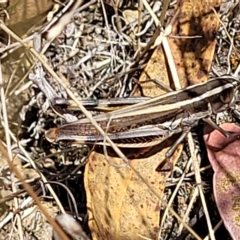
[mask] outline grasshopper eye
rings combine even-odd
[[[223,91],[220,96],[220,101],[221,99],[222,103],[231,103],[234,99],[234,92],[232,91],[227,90],[229,91]]]

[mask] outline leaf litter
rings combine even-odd
[[[68,24],[62,35],[55,40],[45,54],[49,66],[56,72],[63,75],[69,82],[69,87],[77,94],[82,97],[100,98],[117,97],[126,97],[134,92],[134,88],[139,78],[145,95],[149,95],[157,89],[156,85],[144,80],[155,79],[159,80],[165,79],[166,70],[165,61],[157,60],[163,58],[163,53],[160,44],[155,51],[161,52],[155,61],[153,57],[148,62],[153,50],[148,50],[147,55],[135,62],[136,50],[143,50],[155,30],[154,19],[148,11],[142,11],[141,19],[145,19],[147,28],[143,25],[139,25],[138,21],[128,17],[124,23],[114,22],[122,18],[118,10],[125,8],[131,9],[131,5],[123,5],[121,1],[112,5],[112,0],[104,6],[93,2],[91,6],[87,6],[75,16],[73,23]],[[85,230],[87,225],[85,220],[86,212],[86,200],[84,196],[83,181],[84,163],[88,158],[88,147],[62,149],[48,143],[43,136],[43,131],[54,125],[60,125],[65,122],[50,109],[46,111],[47,101],[44,95],[33,85],[25,91],[26,86],[23,81],[18,90],[19,96],[27,96],[29,102],[22,114],[26,118],[21,127],[20,142],[37,164],[37,170],[44,174],[51,183],[60,198],[65,210],[78,218]],[[146,174],[155,180],[159,178],[158,187],[164,195],[162,199],[171,202],[172,206],[185,221],[191,226],[197,228],[201,223],[188,215],[191,209],[198,209],[200,214],[203,210],[197,208],[199,201],[198,195],[194,187],[195,181],[191,172],[191,168],[185,169],[189,160],[189,153],[186,149],[175,166],[171,182],[166,178],[162,184],[160,178],[151,166],[152,174]],[[211,75],[220,75],[230,72],[232,65],[237,73],[238,67],[238,53],[234,47],[238,42],[237,22],[235,5],[223,5],[221,11],[221,17],[228,19],[227,32],[236,42],[229,42],[229,35],[223,35],[225,29],[220,29],[216,54],[213,63]],[[197,56],[197,62],[184,63],[191,70],[186,70],[186,77],[188,81],[195,79],[202,81],[207,79],[215,44],[213,40],[210,50],[206,47],[207,60],[202,56]],[[161,222],[160,211],[151,211],[155,220],[154,226],[158,226],[158,218],[161,223],[161,237],[167,237],[174,240],[178,236],[187,236],[187,232],[181,230],[171,214]],[[21,73],[27,72],[29,64],[29,55],[24,65],[19,59],[13,61],[8,67],[10,72],[15,73],[15,67],[21,65]],[[66,96],[62,88],[47,71],[45,77],[57,93]],[[53,198],[44,186],[38,187],[40,182],[35,181],[35,177],[31,177],[36,188],[41,190],[40,197],[45,200]],[[17,154],[26,162],[26,152],[16,144],[12,145],[13,152]],[[199,10],[203,5],[196,5],[195,20],[194,26],[199,26],[200,21]],[[160,16],[159,1],[154,1],[151,6],[155,15]],[[151,196],[148,188],[144,188],[142,182],[136,179],[136,186],[144,191],[147,197]],[[211,33],[216,32],[218,27],[214,24],[207,28],[209,21],[202,28]],[[202,74],[199,79],[193,75],[198,72],[194,66],[203,66]],[[87,168],[92,165],[93,155],[99,153],[91,152]],[[139,234],[137,240],[148,236],[142,236],[140,230],[136,233],[129,229],[131,234]],[[181,60],[182,56],[175,55],[174,48],[170,43],[173,54],[173,58]],[[186,50],[186,57],[183,62],[188,60],[188,56],[194,56],[194,48],[192,53]],[[84,189],[91,198],[92,191],[87,184]],[[126,210],[134,204],[123,200]],[[201,229],[198,232],[202,237],[209,233],[205,230]],[[31,236],[35,234],[34,229],[30,226],[27,231]],[[184,7],[188,4],[181,1],[178,6],[183,6],[181,10],[184,14]],[[172,4],[167,13],[173,16],[173,6]],[[151,75],[158,69],[164,69],[155,76]],[[96,214],[95,218],[100,222],[103,217]],[[108,164],[106,169],[119,170]],[[106,10],[108,19],[103,16],[102,10]],[[18,74],[13,77],[19,79],[24,74]],[[198,49],[201,53],[205,45],[201,45]],[[67,198],[66,193],[60,185],[67,187]],[[174,188],[177,183],[181,183],[175,192]],[[158,200],[153,195],[155,207]],[[74,199],[69,198],[71,191],[74,195]],[[8,92],[8,97],[13,95],[14,91]],[[108,16],[113,16],[114,21],[110,21]],[[181,74],[182,69],[179,73],[180,79],[184,79]],[[27,161],[27,168],[33,164]],[[93,179],[96,175],[84,177]],[[137,160],[133,160],[132,164],[137,165]],[[5,54],[6,45],[1,51]],[[214,19],[211,11],[209,18]],[[81,113],[77,113],[77,117],[82,117]],[[16,209],[25,213],[25,209]],[[143,68],[145,73],[140,77]],[[206,7],[202,12],[206,15]],[[157,90],[152,96],[159,94]],[[211,215],[214,223],[215,215]],[[104,159],[104,155],[99,155],[99,157]],[[131,222],[140,221],[137,214],[137,220]],[[116,223],[120,226],[118,217]],[[122,211],[117,210],[118,216]],[[230,16],[231,11],[236,14]],[[102,163],[98,161],[96,167]],[[153,63],[162,65],[157,65],[153,67]],[[182,87],[186,86],[180,81]],[[56,216],[57,211],[51,215]],[[91,234],[99,235],[101,232]],[[155,210],[161,209],[160,205]],[[5,234],[10,229],[6,228]],[[107,30],[102,24],[106,24]],[[219,66],[219,60],[221,64],[221,70]],[[181,64],[177,68],[177,72],[180,68]],[[101,174],[101,170],[95,175]],[[116,210],[110,208],[110,212]],[[157,228],[151,228],[156,232]],[[140,35],[138,29],[142,30]],[[199,64],[200,59],[204,61]],[[107,216],[106,213],[99,213]],[[95,206],[94,211],[98,211]],[[162,162],[156,157],[157,161]],[[103,209],[108,212],[107,208]],[[7,60],[3,58],[3,62]]]

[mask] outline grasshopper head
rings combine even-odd
[[[229,96],[224,97],[223,95],[223,99],[225,98],[229,103],[229,107],[236,110],[239,109],[240,111],[240,104],[239,106],[240,100],[240,80],[236,78],[232,77],[230,77],[231,82],[233,86],[231,93],[230,92]]]

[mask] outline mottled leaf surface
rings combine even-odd
[[[234,133],[228,138],[224,137],[219,131],[215,130],[209,132],[210,128],[206,126],[205,133],[206,131],[204,138],[207,149],[209,159],[214,171],[213,184],[215,200],[220,214],[223,221],[232,238],[235,239],[240,239],[240,141],[239,137],[240,133],[240,127],[233,124],[227,123],[220,126],[225,130]]]

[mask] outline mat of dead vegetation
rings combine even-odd
[[[233,180],[215,164],[229,157],[211,149],[212,143],[211,136],[205,135],[203,130],[204,124],[200,122],[189,137],[177,147],[169,162],[165,160],[165,155],[177,138],[169,138],[156,147],[139,149],[129,148],[114,152],[111,148],[106,148],[81,144],[54,144],[46,140],[45,132],[51,128],[85,117],[75,102],[82,98],[96,101],[100,99],[125,98],[134,96],[155,97],[165,93],[160,83],[174,90],[207,81],[211,77],[226,75],[233,75],[239,78],[239,4],[231,1],[222,3],[218,0],[210,1],[147,1],[143,0],[129,1],[64,1],[55,3],[51,1],[43,1],[39,4],[32,0],[15,2],[10,1],[2,5],[1,40],[1,115],[0,132],[1,136],[0,233],[0,239],[53,239],[62,239],[53,229],[58,230],[53,219],[57,221],[69,238],[76,239],[108,240],[113,239],[238,239],[238,215],[224,215],[222,200],[229,197],[235,213],[238,208],[238,197],[231,198],[231,193],[219,193],[223,186],[216,183],[218,177],[226,178],[226,182],[236,183],[239,178]],[[50,42],[47,38],[54,27],[37,36],[49,23],[64,17],[63,9],[72,2],[81,4],[71,13],[72,17],[62,29],[61,34]],[[230,112],[226,111],[211,118],[218,124],[233,122],[237,124],[240,120]],[[109,105],[97,106],[93,107],[85,106],[93,116],[103,111],[114,111]],[[67,99],[72,105],[61,104],[57,106],[53,104],[53,99]],[[231,162],[233,175],[238,177],[236,157]],[[233,125],[227,125],[233,132],[237,131]],[[121,157],[122,151],[129,159]],[[230,144],[228,149],[237,148]]]

